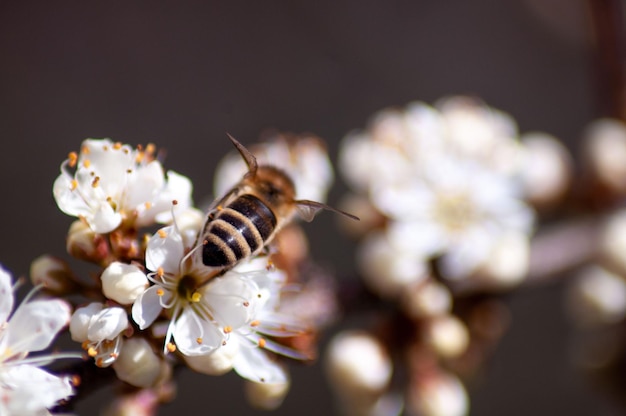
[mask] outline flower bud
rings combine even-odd
[[[620,194],[626,193],[626,125],[620,121],[608,119],[602,119],[594,122],[588,127],[586,137],[586,149],[585,156],[588,158],[590,167],[594,175],[600,182],[611,190]]]
[[[103,307],[101,303],[95,302],[83,307],[77,308],[70,319],[69,329],[72,340],[81,343],[88,340],[88,330],[92,317],[102,311]]]
[[[42,285],[48,291],[56,295],[63,295],[72,293],[77,289],[77,285],[74,280],[73,275],[67,263],[60,259],[49,255],[42,255],[31,262],[30,271],[30,279],[34,286]]]
[[[371,404],[375,403],[387,387],[390,381],[392,373],[392,364],[389,356],[379,341],[369,334],[359,331],[344,331],[333,338],[328,347],[326,359],[326,371],[330,381],[343,400],[361,404]]]
[[[454,316],[450,315],[447,315],[435,318],[427,324],[425,334],[425,342],[438,354],[443,357],[448,358],[455,357],[463,353],[467,348],[469,344],[469,333],[464,323]]]
[[[249,404],[256,408],[264,410],[274,410],[280,406],[289,390],[290,385],[289,381],[282,383],[258,383],[246,380],[244,387],[244,393]]]
[[[442,284],[432,279],[427,279],[424,281],[412,286],[402,293],[401,304],[405,312],[412,318],[417,319],[439,315],[446,313],[451,309],[452,301],[451,295],[448,289]]]
[[[76,258],[94,263],[99,263],[108,257],[109,249],[106,240],[101,234],[97,234],[90,228],[88,224],[78,219],[72,223],[68,232],[66,243],[66,248],[69,254]]]
[[[161,360],[153,351],[149,343],[144,338],[134,337],[126,340],[118,358],[112,366],[120,380],[124,381],[134,386],[146,388],[155,385],[158,380],[162,372]]]
[[[622,277],[597,266],[590,266],[580,272],[568,294],[567,301],[570,312],[580,325],[598,325],[618,322],[626,316],[626,282]]]
[[[101,276],[103,293],[106,297],[115,301],[123,305],[127,305],[132,304],[139,295],[145,291],[149,283],[145,274],[137,266],[117,262],[113,262],[104,270]]]
[[[233,361],[239,350],[238,342],[231,341],[233,342],[228,342],[210,353],[196,356],[184,356],[184,358],[189,367],[194,370],[201,373],[211,375],[222,375],[229,371],[233,368]]]
[[[425,416],[462,416],[468,413],[469,402],[465,388],[457,377],[451,374],[443,373],[432,373],[425,379],[415,380],[410,390],[407,406],[411,414],[417,414]]]
[[[510,232],[501,236],[498,241],[492,248],[490,255],[479,269],[480,278],[482,283],[489,287],[494,289],[509,288],[521,282],[527,275],[529,266],[530,246],[529,239],[525,234],[516,232]]]
[[[626,210],[622,210],[609,217],[607,221],[603,224],[600,236],[600,254],[603,260],[607,262],[611,267],[622,273],[626,273]]]
[[[545,133],[532,133],[523,135],[522,140],[525,152],[521,174],[525,196],[530,202],[539,207],[547,207],[560,200],[564,195],[569,187],[573,162],[566,147],[555,138]]]

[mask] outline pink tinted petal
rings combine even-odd
[[[6,404],[10,414],[21,415],[47,414],[44,409],[53,407],[58,401],[66,398],[73,394],[73,390],[67,378],[58,377],[47,372],[35,366],[29,365],[18,365],[16,366],[9,366],[0,370],[0,385],[6,386],[9,398]],[[1,392],[2,387],[0,387],[0,396]]]
[[[161,299],[157,292],[161,287],[158,285],[153,285],[137,297],[132,308],[132,318],[139,326],[143,330],[152,324],[158,316],[162,310]],[[162,299],[163,303],[168,303],[171,299],[172,294],[168,291],[164,291]]]
[[[13,353],[32,351],[39,351],[48,347],[62,328],[69,323],[70,315],[70,307],[65,301],[54,299],[56,300],[37,300],[26,303],[22,303],[17,309],[11,319],[6,333],[7,341],[6,345],[10,347]]]

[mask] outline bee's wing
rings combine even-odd
[[[359,218],[353,215],[341,210],[334,208],[322,203],[314,201],[306,200],[297,200],[293,202],[296,204],[296,208],[299,215],[302,219],[308,222],[312,221],[314,217],[317,212],[323,209],[331,211],[348,217],[355,220],[360,220]]]

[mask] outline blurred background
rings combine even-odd
[[[232,149],[226,131],[245,144],[254,142],[267,127],[296,132],[313,132],[326,140],[334,161],[340,139],[352,129],[364,127],[369,117],[381,108],[417,100],[429,103],[449,94],[471,94],[482,98],[487,104],[512,114],[522,132],[542,130],[561,138],[574,152],[584,126],[605,111],[595,66],[587,4],[581,0],[386,1],[300,2],[267,0],[262,2],[229,1],[143,2],[58,2],[8,1],[0,3],[0,132],[4,149],[0,154],[0,213],[5,231],[0,242],[0,262],[17,276],[27,275],[31,259],[45,252],[65,257],[65,234],[72,219],[59,212],[51,194],[61,161],[87,137],[107,137],[133,145],[150,142],[167,151],[164,166],[192,178],[196,203],[211,199],[213,169],[220,158]],[[518,290],[507,296],[513,322],[480,381],[469,386],[473,415],[621,414],[610,398],[592,387],[573,363],[575,332],[564,313],[562,292],[566,284],[562,281]],[[160,409],[160,416],[200,411],[213,414],[258,414],[243,401],[242,380],[234,374],[213,378],[183,370],[176,400]],[[291,391],[276,415],[335,414],[331,392],[319,366],[293,365]],[[340,234],[331,215],[322,215],[308,229],[314,258],[344,279],[355,275],[351,242]],[[80,414],[92,414],[103,399],[98,396],[79,407]],[[329,199],[332,205],[346,189],[339,177]]]

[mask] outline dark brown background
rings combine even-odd
[[[168,150],[165,166],[185,174],[195,182],[194,199],[199,202],[210,195],[213,166],[230,147],[224,132],[228,131],[245,143],[253,142],[264,127],[314,132],[327,139],[334,159],[339,140],[351,129],[362,127],[373,112],[388,105],[401,105],[416,99],[431,102],[446,94],[475,94],[518,119],[521,131],[545,130],[572,144],[578,140],[582,128],[598,114],[584,2],[555,0],[399,1],[301,2],[268,1],[102,2],[98,5],[82,1],[55,2],[9,1],[0,2],[0,125],[3,149],[0,153],[0,212],[4,231],[0,240],[0,261],[16,275],[27,275],[30,260],[42,253],[64,254],[64,234],[72,219],[58,212],[50,191],[61,161],[87,137],[107,137],[133,144],[151,142]],[[562,308],[563,283],[520,291],[509,298],[514,324],[495,356],[482,383],[472,388],[473,415],[617,414],[608,400],[592,390],[572,364],[572,342],[575,336]],[[242,400],[241,382],[235,374],[214,378],[183,372],[177,401],[161,409],[161,416],[193,411],[197,414],[256,414]],[[331,395],[318,365],[311,367],[293,366],[293,388],[277,415],[334,414]],[[337,236],[331,216],[321,216],[310,229],[314,256],[343,275],[352,275],[352,246]],[[330,198],[335,201],[345,188],[339,181]]]

